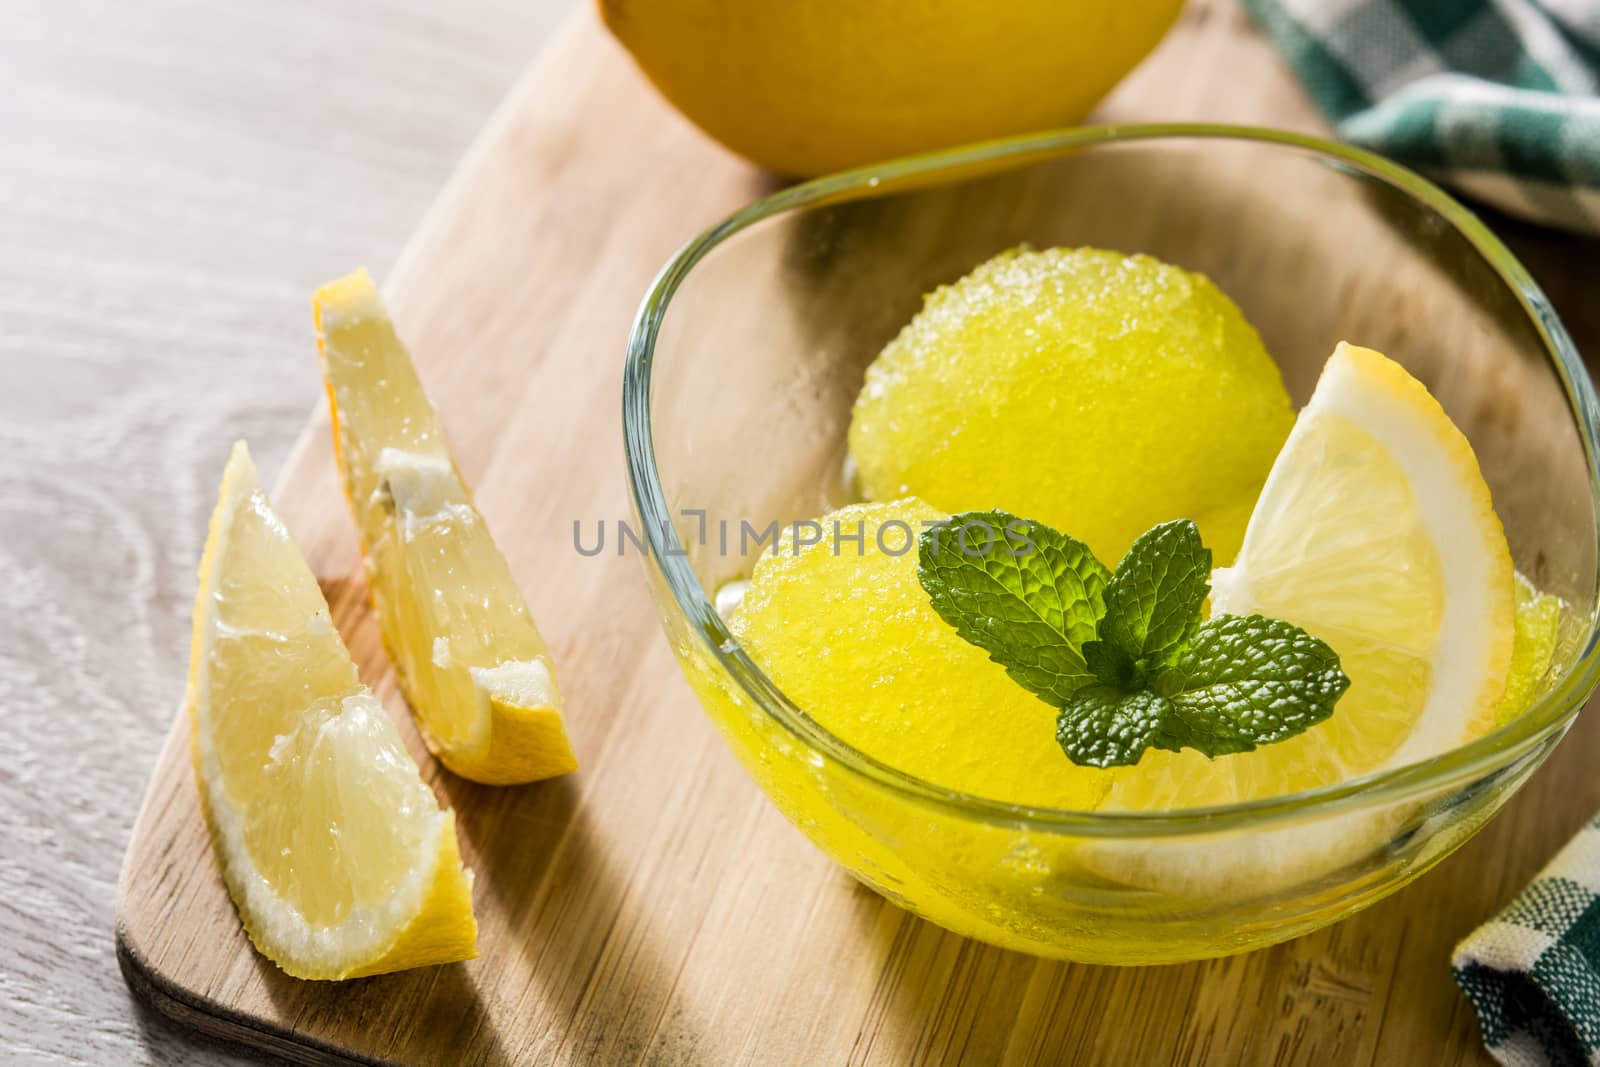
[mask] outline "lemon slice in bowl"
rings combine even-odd
[[[1492,729],[1507,685],[1515,626],[1514,574],[1505,536],[1470,444],[1424,387],[1395,362],[1370,349],[1339,345],[1266,480],[1235,564],[1213,574],[1212,613],[1267,615],[1294,623],[1334,647],[1352,684],[1328,720],[1296,738],[1247,753],[1210,760],[1196,753],[1151,753],[1112,787],[1110,806],[1142,810],[1223,804],[1315,788],[1440,754]]]
[[[319,349],[332,410],[336,450],[346,492],[358,524],[372,597],[386,646],[430,750],[457,775],[488,784],[522,783],[567,773],[577,768],[548,651],[507,565],[453,462],[436,414],[368,274],[362,270],[319,289],[313,299]]]
[[[261,490],[246,448],[236,444],[226,469],[200,568],[187,699],[194,763],[205,815],[230,894],[253,944],[289,974],[299,978],[340,979],[470,958],[477,954],[469,875],[462,867],[451,814],[441,810],[376,697],[360,682],[313,576]]]

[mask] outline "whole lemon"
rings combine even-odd
[[[928,296],[924,307],[870,365],[853,412],[848,441],[863,494],[873,501],[915,496],[948,513],[999,508],[1043,522],[1086,542],[1106,566],[1114,566],[1136,537],[1163,520],[1193,518],[1221,564],[1235,556],[1259,491],[1295,419],[1277,366],[1236,305],[1205,277],[1146,256],[1091,249],[1004,252]]]
[[[737,153],[785,176],[810,176],[908,154],[1075,123],[1156,45],[1175,18],[1182,0],[664,0],[599,0],[602,18],[664,95],[704,131]]]

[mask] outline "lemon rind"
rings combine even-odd
[[[1494,721],[1509,675],[1515,621],[1514,572],[1503,528],[1471,445],[1431,393],[1397,363],[1376,351],[1340,342],[1283,449],[1286,455],[1323,415],[1344,417],[1371,434],[1400,466],[1416,498],[1419,515],[1444,564],[1445,601],[1432,662],[1433,687],[1408,739],[1373,772],[1435,756],[1475,735]],[[1248,610],[1250,595],[1237,579],[1246,574],[1254,540],[1273,535],[1250,524],[1236,567],[1217,573],[1213,600],[1218,610]],[[1262,490],[1261,499],[1268,499],[1285,473],[1276,463]],[[1482,632],[1481,640],[1472,640],[1474,628]]]

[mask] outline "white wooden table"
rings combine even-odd
[[[131,822],[184,680],[193,577],[216,479],[230,441],[246,435],[269,481],[320,392],[308,310],[311,289],[360,263],[384,272],[475,132],[569,6],[570,0],[209,0],[8,0],[0,5],[0,591],[0,710],[6,730],[0,767],[0,1062],[220,1063],[225,1052],[177,1031],[130,999],[112,954],[115,881]]]

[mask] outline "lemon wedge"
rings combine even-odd
[[[1234,566],[1213,573],[1212,613],[1261,614],[1293,622],[1336,650],[1352,683],[1330,719],[1292,740],[1212,761],[1196,753],[1151,753],[1113,785],[1109,806],[1142,810],[1223,804],[1315,788],[1441,754],[1492,729],[1506,689],[1515,632],[1514,571],[1503,530],[1470,444],[1427,390],[1398,364],[1374,351],[1341,343],[1332,356],[1265,482]]]
[[[263,492],[244,444],[235,445],[224,475],[200,570],[187,697],[194,763],[205,816],[230,894],[254,946],[293,977],[339,979],[472,958],[477,952],[469,873],[462,868],[451,814],[441,810],[377,699],[360,682],[314,578]]]
[[[313,299],[319,351],[332,410],[335,444],[345,489],[358,524],[373,602],[387,649],[430,750],[457,775],[488,784],[522,783],[567,773],[577,768],[548,651],[509,569],[454,464],[436,414],[368,274],[362,270],[319,289]]]

